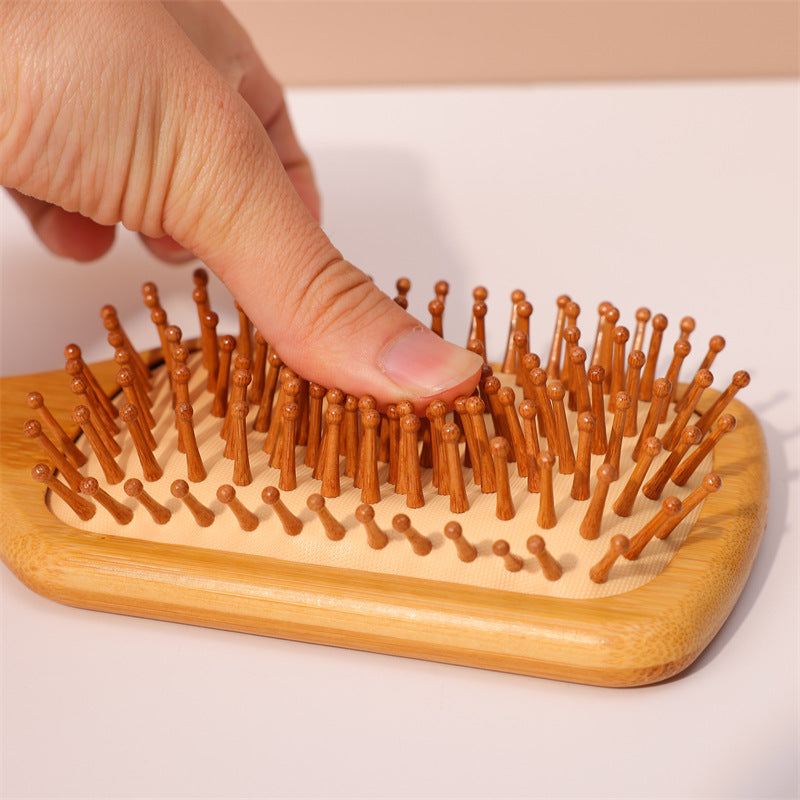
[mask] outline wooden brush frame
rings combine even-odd
[[[30,467],[42,458],[39,449],[21,430],[30,413],[23,400],[32,387],[46,396],[50,410],[61,420],[68,419],[74,400],[61,371],[0,380],[3,437],[0,443],[0,495],[5,510],[0,523],[0,557],[26,585],[44,597],[78,607],[478,667],[603,686],[636,686],[664,680],[686,669],[712,640],[732,609],[747,579],[766,523],[768,470],[764,437],[754,414],[735,398],[727,408],[737,419],[736,431],[722,439],[714,451],[714,469],[724,480],[723,490],[706,498],[699,518],[678,553],[660,575],[639,589],[602,599],[569,600],[281,561],[274,559],[83,532],[66,525],[50,513],[44,502],[45,489],[30,479]],[[109,362],[91,367],[107,392],[115,391],[116,364]],[[709,388],[703,396],[699,410],[709,407],[719,393]],[[75,436],[78,427],[71,423],[66,429]]]

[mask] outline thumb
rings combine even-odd
[[[478,356],[441,339],[398,306],[336,250],[296,192],[261,121],[241,96],[209,69],[201,81],[176,68],[183,105],[170,107],[179,113],[174,126],[180,130],[181,149],[175,159],[164,204],[164,230],[201,258],[225,283],[269,343],[298,374],[329,387],[336,386],[353,395],[372,394],[381,404],[410,398],[418,408],[437,396],[450,401],[460,394],[469,393],[477,382],[482,362]]]

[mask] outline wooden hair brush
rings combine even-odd
[[[139,354],[110,305],[100,312],[114,360],[88,367],[75,344],[65,348],[66,371],[4,380],[1,556],[8,566],[36,592],[71,605],[607,686],[639,685],[665,679],[687,667],[711,640],[733,607],[749,572],[766,522],[767,467],[763,436],[754,415],[733,396],[750,381],[747,372],[736,372],[722,391],[713,390],[712,365],[726,342],[713,336],[699,364],[689,366],[694,320],[686,316],[671,339],[666,317],[639,308],[629,329],[612,303],[603,303],[591,324],[570,297],[559,297],[549,350],[532,350],[532,306],[522,291],[513,292],[507,344],[497,364],[485,363],[479,387],[450,408],[433,401],[421,417],[404,401],[380,409],[372,397],[357,397],[307,381],[286,366],[240,310],[236,335],[218,333],[203,270],[197,270],[194,291],[201,337],[189,342],[168,318],[152,282],[142,288],[161,347]],[[466,344],[485,359],[488,292],[478,287]],[[432,330],[441,336],[449,286],[440,280],[429,305]],[[396,301],[405,307],[411,282],[401,278]]]

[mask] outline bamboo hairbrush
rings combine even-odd
[[[722,392],[711,389],[711,368],[725,341],[713,336],[701,362],[689,371],[693,319],[683,318],[665,369],[658,366],[668,328],[666,318],[639,308],[629,330],[612,304],[601,304],[596,324],[580,329],[585,313],[567,297],[559,297],[549,351],[530,352],[532,307],[521,291],[513,293],[507,345],[499,363],[485,366],[480,388],[451,411],[433,402],[422,419],[404,402],[379,410],[373,400],[308,383],[285,367],[241,312],[237,336],[219,334],[202,270],[196,271],[194,292],[201,338],[188,342],[167,317],[152,283],[142,287],[162,347],[140,356],[109,305],[101,312],[115,360],[88,367],[74,344],[65,349],[66,371],[3,380],[2,496],[4,507],[0,553],[10,568],[36,592],[71,605],[607,686],[639,685],[665,679],[687,667],[711,640],[733,607],[749,573],[766,521],[767,465],[763,436],[754,415],[733,396],[750,380],[739,371]],[[467,345],[484,356],[488,292],[477,288]],[[432,329],[441,334],[449,286],[441,280],[429,305]],[[399,280],[397,302],[404,305],[410,282]]]

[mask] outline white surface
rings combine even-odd
[[[593,688],[75,610],[39,598],[2,567],[2,788],[5,797],[713,797],[797,797],[798,271],[798,94],[795,82],[766,81],[441,90],[303,91],[290,95],[296,123],[315,162],[325,199],[327,228],[336,244],[389,291],[401,273],[414,281],[412,309],[424,317],[435,279],[446,277],[452,285],[444,332],[460,341],[465,335],[472,286],[487,284],[495,352],[501,347],[512,288],[525,287],[535,307],[533,332],[539,350],[549,338],[556,295],[569,292],[592,318],[598,301],[612,299],[629,322],[639,304],[668,315],[672,333],[685,313],[696,316],[695,359],[713,334],[722,333],[729,342],[713,370],[722,386],[736,369],[749,369],[754,381],[739,397],[758,413],[768,438],[772,474],[769,524],[752,575],[734,612],[710,647],[683,676],[659,686],[628,691]],[[111,256],[93,267],[59,263],[37,246],[22,219],[2,198],[2,373],[12,374],[62,366],[62,345],[75,339],[91,358],[109,355],[96,312],[107,301],[118,306],[124,323],[152,338],[137,288],[147,278],[158,282],[171,318],[193,320],[188,272],[156,265],[129,235],[122,235]]]

